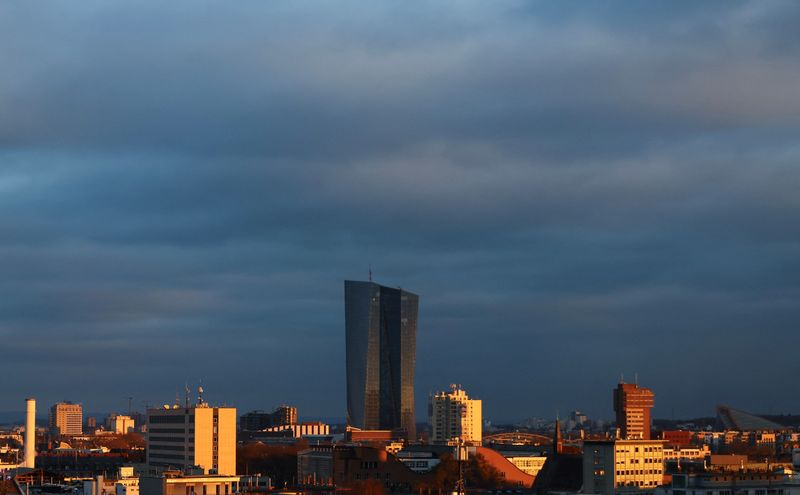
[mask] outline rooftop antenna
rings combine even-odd
[[[179,391],[178,387],[176,387],[175,404],[176,407],[179,407],[180,405]]]
[[[188,383],[185,382],[185,407],[187,410],[190,406],[190,390],[188,386]]]
[[[620,382],[618,383],[624,383],[624,377],[623,373],[620,373]]]
[[[634,378],[635,376],[635,380],[634,382],[638,387],[638,373],[639,372],[635,373]]]
[[[369,277],[369,281],[372,282],[372,268],[370,263],[369,265],[369,270],[368,268]]]
[[[198,385],[198,405],[203,405],[204,403],[203,396],[204,390],[201,384],[199,387]]]

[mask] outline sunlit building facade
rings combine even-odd
[[[347,421],[349,426],[369,430],[404,430],[410,439],[415,437],[414,378],[418,305],[418,296],[402,289],[385,287],[372,282],[345,281],[346,354],[347,396]]]
[[[205,404],[189,407],[167,406],[162,409],[148,409],[147,458],[148,469],[155,472],[173,469],[177,469],[185,472],[195,467],[201,468],[204,474],[236,475],[236,407],[211,407]]]
[[[452,390],[448,392],[439,392],[429,398],[429,422],[431,429],[431,441],[435,443],[447,443],[455,439],[459,439],[469,444],[480,445],[482,437],[482,404],[480,399],[470,399],[464,390],[456,385],[452,385]]]
[[[620,438],[625,439],[640,439],[647,440],[651,439],[651,410],[654,404],[654,394],[650,389],[638,386],[638,384],[619,383],[614,392],[614,409],[616,413],[617,426],[620,430]]]
[[[81,435],[83,432],[83,410],[81,405],[68,402],[63,402],[53,405],[50,412],[49,425],[51,434],[55,436],[64,435]]]

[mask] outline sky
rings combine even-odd
[[[118,411],[174,401],[176,391],[202,383],[208,401],[235,405],[242,411],[294,404],[302,417],[345,417],[343,280],[366,280],[370,264],[376,281],[420,294],[416,379],[417,416],[424,420],[428,394],[457,383],[483,401],[484,417],[495,421],[563,415],[577,408],[596,418],[612,418],[612,390],[621,377],[655,390],[657,418],[712,416],[717,403],[761,413],[800,412],[800,395],[792,387],[800,370],[800,193],[800,4],[794,1],[458,2],[99,1],[1,2],[0,7],[0,335],[5,370],[0,410],[23,411],[26,396],[38,398],[40,412],[59,399],[80,402],[90,411]]]

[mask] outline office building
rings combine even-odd
[[[193,407],[166,406],[162,409],[148,409],[147,458],[148,468],[153,472],[176,469],[186,472],[197,466],[204,474],[236,475],[236,409],[232,407],[212,407],[201,401]]]
[[[56,403],[51,408],[49,422],[50,431],[52,436],[75,435],[81,435],[83,432],[83,413],[81,405],[69,402]]]
[[[651,439],[651,409],[654,404],[654,395],[651,390],[634,384],[629,384],[620,382],[614,392],[614,409],[616,413],[616,422],[620,432],[620,439],[638,439],[647,440]]]
[[[481,400],[469,398],[464,390],[456,385],[451,385],[451,392],[439,392],[429,398],[428,410],[429,414],[429,422],[431,429],[431,443],[447,443],[459,438],[469,444],[480,445],[482,437],[482,404]]]
[[[345,281],[346,358],[347,398],[347,425],[364,430],[395,430],[402,429],[409,438],[415,438],[414,377],[418,304],[418,296],[405,290],[386,287],[372,282]]]
[[[643,493],[651,493],[664,482],[664,474],[663,441],[653,440],[588,440],[584,441],[583,462],[583,493],[613,495],[624,492]]]

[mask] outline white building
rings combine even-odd
[[[478,399],[470,399],[464,390],[456,385],[451,385],[451,392],[439,392],[429,398],[429,421],[431,428],[431,443],[447,443],[458,438],[469,444],[480,445],[482,438],[482,402]]]
[[[135,430],[135,421],[130,416],[124,415],[112,414],[107,419],[107,431],[119,434],[126,434]]]

